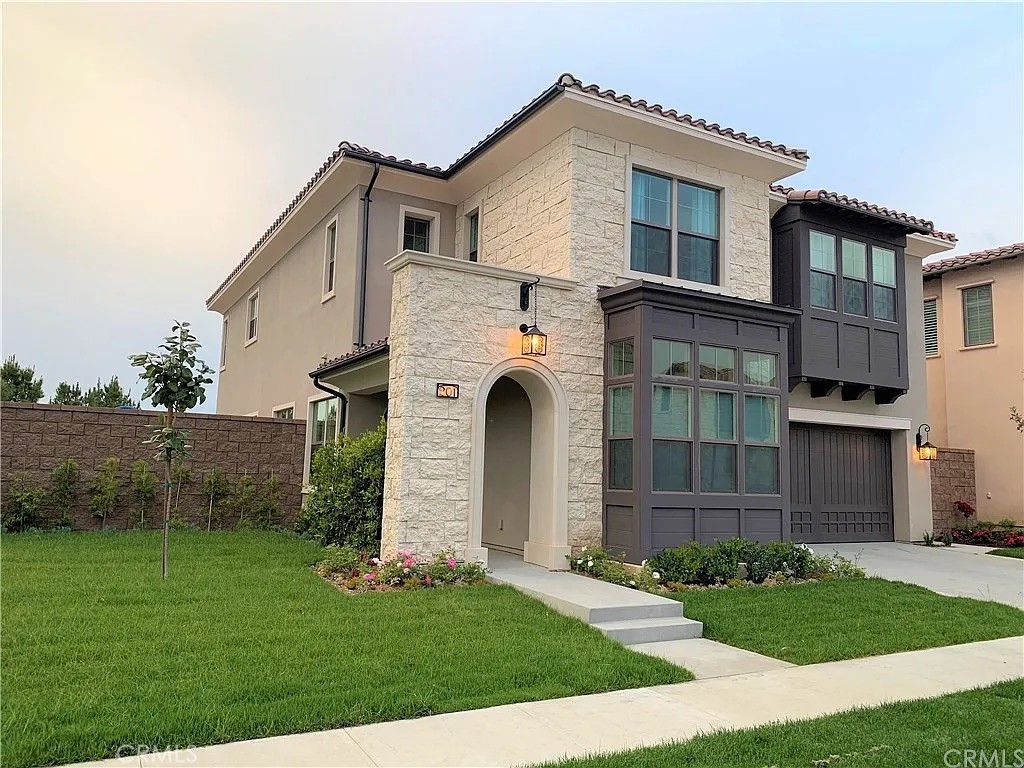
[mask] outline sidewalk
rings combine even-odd
[[[180,765],[203,766],[513,766],[681,740],[712,731],[757,726],[773,721],[807,719],[862,706],[875,706],[891,701],[934,697],[1024,676],[1024,636],[877,657],[779,669],[662,686],[512,705],[313,733],[300,734],[204,747],[181,753],[167,753],[78,765],[142,767]]]

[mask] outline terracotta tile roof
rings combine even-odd
[[[628,106],[641,111],[651,113],[693,127],[699,128],[711,133],[802,160],[808,159],[809,155],[805,149],[792,148],[753,136],[749,136],[744,132],[738,132],[731,128],[723,127],[716,123],[709,123],[702,118],[695,118],[688,114],[680,114],[674,109],[666,109],[659,104],[649,104],[643,99],[635,100],[627,94],[617,94],[614,90],[601,88],[594,84],[584,86],[581,81],[569,73],[565,73],[558,79],[558,84],[566,88],[594,95],[604,99]]]
[[[930,236],[940,239],[955,243],[958,239],[955,233],[933,230]]]
[[[807,202],[822,202],[882,217],[887,218],[930,235],[934,233],[934,226],[932,222],[906,213],[823,189],[809,190],[799,190],[789,187],[774,184],[770,187],[773,192],[786,195],[789,201],[794,203]],[[950,239],[950,234],[943,233],[945,239]]]
[[[1024,256],[1024,241],[956,256],[949,257],[923,265],[923,274],[928,275],[933,275],[1003,259],[1013,258]]]
[[[311,378],[325,371],[332,370],[359,359],[371,356],[378,353],[382,353],[389,349],[389,338],[385,337],[358,348],[350,352],[323,362],[314,370],[309,374]]]
[[[210,296],[207,300],[208,305],[246,265],[309,193],[319,180],[339,161],[346,156],[386,162],[397,167],[406,167],[410,172],[422,173],[444,179],[448,178],[503,133],[559,93],[568,89],[590,94],[645,112],[650,113],[741,142],[784,155],[804,160],[809,157],[805,150],[791,148],[726,128],[686,114],[680,114],[674,109],[665,109],[659,104],[648,105],[645,100],[635,100],[625,94],[619,95],[613,90],[602,90],[596,85],[586,85],[569,73],[565,73],[551,86],[531,102],[520,109],[445,169],[386,154],[346,140],[341,141],[338,146],[325,160],[319,168]]]

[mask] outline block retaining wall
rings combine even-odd
[[[965,521],[963,517],[954,507],[955,501],[965,501],[976,506],[975,457],[973,450],[948,448],[939,448],[937,459],[930,461],[932,502],[933,531],[937,534],[963,525]]]

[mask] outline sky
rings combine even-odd
[[[1024,240],[1024,7],[1020,4],[499,4],[4,4],[2,14],[2,354],[36,367],[49,398],[58,382],[119,378],[124,385],[141,390],[126,355],[155,349],[176,319],[192,322],[211,366],[219,359],[220,318],[205,309],[205,300],[342,139],[444,167],[567,71],[584,80],[810,152],[809,168],[786,184],[837,191],[927,218],[961,238],[954,254]],[[215,386],[203,410],[214,410]]]

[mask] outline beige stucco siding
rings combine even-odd
[[[296,246],[227,311],[227,336],[225,340],[225,368],[219,373],[217,408],[218,413],[272,415],[271,410],[278,405],[294,402],[296,418],[305,418],[308,398],[319,394],[306,374],[315,367],[323,355],[334,356],[348,350],[353,332],[353,291],[358,253],[358,190],[353,190],[325,217],[304,236]],[[338,220],[335,297],[322,302],[326,227],[336,216]],[[259,308],[257,342],[246,345],[247,297],[259,287]]]
[[[972,449],[975,453],[975,473],[979,519],[996,520],[1007,518],[1024,520],[1024,436],[1017,432],[1009,417],[1010,405],[1024,410],[1024,264],[1021,259],[1008,259],[946,273],[925,283],[925,295],[938,297],[940,355],[926,360],[930,393],[929,417],[935,430],[933,442],[941,447]],[[988,282],[992,284],[994,346],[964,348],[961,288]]]

